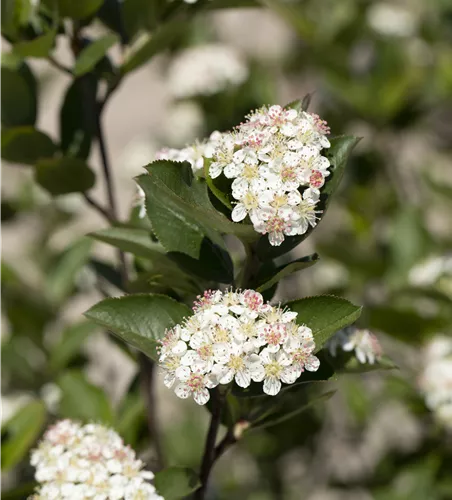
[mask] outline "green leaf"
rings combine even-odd
[[[18,411],[11,419],[2,426],[2,437],[1,452],[2,460],[1,467],[2,471],[9,470],[20,462],[25,456],[38,438],[46,422],[46,410],[43,402],[37,400],[29,403]]]
[[[46,5],[52,12],[56,9],[60,17],[68,17],[80,20],[92,15],[101,7],[103,0],[42,0],[44,5]]]
[[[133,447],[136,443],[136,441],[139,436],[142,424],[147,425],[146,420],[146,406],[144,400],[140,391],[126,393],[118,411],[119,414],[115,428],[127,444],[129,444]]]
[[[211,160],[204,158],[204,175],[208,186],[210,190],[219,201],[226,207],[230,210],[232,210],[232,206],[227,194],[222,192],[215,184],[213,180],[210,175],[210,168]]]
[[[340,373],[365,373],[380,370],[389,370],[398,369],[398,367],[388,356],[382,355],[374,364],[366,363],[364,364],[359,362],[355,356],[350,357],[350,358],[343,367],[337,370]]]
[[[90,321],[83,321],[67,327],[62,333],[60,339],[52,348],[50,352],[49,363],[49,367],[51,371],[56,372],[64,368],[66,368],[73,358],[77,356],[83,343],[98,327]]]
[[[163,496],[167,500],[177,500],[185,497],[194,492],[200,485],[199,479],[196,473],[191,469],[183,467],[170,467],[155,474],[154,483],[159,494]]]
[[[283,107],[294,109],[299,112],[302,111],[307,111],[308,107],[309,107],[313,94],[314,93],[308,93],[301,99],[296,100],[291,102],[285,106]]]
[[[259,419],[256,425],[253,424],[249,432],[253,430],[261,430],[269,428],[287,421],[310,409],[314,406],[321,402],[324,402],[330,399],[336,392],[336,390],[332,390],[315,397],[312,397],[308,403],[299,406],[291,411],[286,412],[279,410],[280,411],[271,412],[270,416],[266,416],[261,420]]]
[[[83,49],[78,57],[74,67],[74,76],[80,76],[92,70],[95,66],[106,54],[109,49],[119,41],[118,36],[114,34],[108,34],[89,45]]]
[[[339,330],[355,322],[359,317],[363,307],[356,306],[347,300],[342,298],[324,295],[304,298],[286,304],[289,309],[298,313],[296,320],[297,324],[302,324],[306,325],[312,330],[316,346],[316,352],[319,351],[330,337]]]
[[[60,113],[60,126],[61,148],[64,154],[68,156],[72,156],[84,159],[88,158],[90,152],[92,141],[96,131],[94,111],[97,105],[96,100],[98,81],[93,74],[87,74],[74,80],[67,90]]]
[[[108,329],[123,340],[155,360],[158,359],[156,349],[158,342],[165,334],[165,330],[171,328],[177,324],[181,323],[184,318],[191,315],[191,310],[185,305],[163,295],[153,295],[138,294],[115,298],[108,298],[95,305],[84,314],[87,318]]]
[[[18,486],[10,490],[6,491],[2,491],[2,500],[22,500],[30,498],[33,494],[35,489],[38,485],[37,481],[27,482],[27,483],[23,482]]]
[[[77,276],[81,270],[88,261],[93,242],[87,238],[83,238],[70,245],[62,254],[56,263],[52,268],[48,274],[45,281],[45,287],[44,292],[51,302],[55,303],[59,303],[65,300],[71,293],[74,287]]]
[[[124,74],[134,70],[146,63],[154,56],[168,48],[182,33],[187,30],[187,19],[180,17],[178,17],[157,28],[152,35],[147,35],[148,37],[145,41],[140,43],[140,44],[136,49],[132,49],[129,54],[120,71]]]
[[[70,370],[61,375],[57,381],[62,393],[59,409],[60,416],[64,418],[77,419],[86,422],[94,421],[112,425],[114,421],[114,416],[112,408],[106,395],[102,389],[88,382],[82,372],[75,370]]]
[[[76,158],[63,157],[56,159],[42,159],[36,164],[35,173],[35,178],[38,183],[51,194],[55,196],[76,192],[84,192],[92,188],[95,183],[95,175],[91,169],[81,160]]]
[[[36,82],[32,73],[26,64],[22,63],[18,68],[14,69],[7,67],[2,64],[1,73],[1,119],[3,127],[16,127],[29,125],[34,126],[37,114],[37,99]]]
[[[37,130],[32,127],[17,127],[1,130],[1,150],[2,158],[10,162],[24,164],[33,165],[42,158],[50,158],[57,152],[57,148],[51,138],[44,133]]]
[[[13,53],[16,55],[24,58],[29,57],[42,58],[46,58],[53,47],[55,41],[56,33],[56,29],[51,29],[46,33],[32,40],[18,42],[13,45]]]
[[[125,252],[129,252],[137,256],[150,259],[154,261],[160,262],[164,260],[168,260],[165,255],[165,251],[161,244],[152,240],[150,232],[143,229],[139,229],[123,227],[112,227],[88,234],[89,236],[97,240],[111,245]]]
[[[225,246],[219,233],[231,233],[243,238],[253,238],[257,236],[251,226],[233,223],[222,214],[216,211],[209,199],[206,183],[200,179],[194,179],[188,164],[165,161],[155,161],[147,167],[149,174],[142,175],[137,178],[137,182],[145,192],[147,215],[151,222],[155,234],[166,250],[184,253],[195,259],[199,259],[201,246],[205,236],[220,247]]]
[[[269,279],[264,277],[258,278],[258,282],[264,282],[255,289],[259,292],[262,292],[270,288],[277,283],[282,279],[290,275],[295,272],[308,268],[315,264],[319,259],[318,254],[314,254],[298,259],[288,264],[277,269],[275,274]]]
[[[331,165],[329,169],[330,173],[325,184],[321,190],[320,202],[317,209],[323,211],[319,223],[324,217],[332,196],[337,189],[343,176],[347,160],[360,138],[349,136],[339,136],[330,139],[331,147],[327,150],[323,150],[322,154],[328,158]],[[276,258],[288,252],[294,248],[311,234],[314,229],[310,227],[306,233],[302,235],[290,237],[286,237],[285,241],[280,246],[274,247],[269,244],[267,235],[265,235],[258,240],[257,251],[259,257],[263,260]]]

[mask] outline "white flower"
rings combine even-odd
[[[150,500],[164,500],[156,492],[155,487],[149,482],[154,476],[152,472],[143,470],[143,463],[137,459],[134,451],[123,443],[122,439],[115,431],[98,424],[90,424],[83,426],[71,420],[61,420],[47,430],[41,442],[31,455],[31,463],[36,469],[35,476],[40,485],[32,499],[54,500],[67,499],[84,500],[88,498],[125,500],[143,498]]]
[[[419,379],[419,387],[424,396],[426,404],[435,414],[438,420],[443,423],[446,427],[452,430],[452,339],[442,335],[438,335],[429,342],[425,349],[425,361],[423,370]]]
[[[452,276],[452,257],[447,255],[443,256],[433,256],[426,259],[415,266],[409,271],[408,279],[411,285],[420,287],[433,285],[444,276]]]
[[[243,83],[248,77],[249,71],[242,57],[231,47],[219,44],[211,44],[192,47],[178,54],[171,63],[168,73],[168,83],[169,89],[173,96],[180,98],[215,94],[224,90],[231,86],[237,86]]]
[[[355,355],[359,362],[363,364],[365,363],[374,364],[381,356],[382,352],[381,347],[376,336],[368,330],[364,329],[359,329],[355,327],[348,327],[339,331],[329,340],[328,345],[331,355],[336,356],[338,347],[347,352],[355,351]]]
[[[205,404],[210,398],[209,390],[220,384],[229,384],[234,381],[239,386],[245,388],[253,382],[264,382],[263,389],[267,394],[274,395],[278,393],[282,383],[293,384],[305,369],[315,371],[319,366],[319,360],[312,354],[315,346],[311,330],[306,325],[299,326],[295,322],[298,313],[265,303],[261,294],[253,290],[236,291],[230,290],[225,292],[208,290],[198,297],[193,307],[194,315],[185,319],[183,325],[178,325],[167,332],[161,343],[159,360],[164,372],[164,382],[167,387],[173,387],[177,396],[184,399],[192,396],[198,404]]]
[[[320,191],[329,173],[328,169],[330,165],[328,159],[321,154],[322,148],[328,148],[330,144],[326,136],[329,132],[328,125],[316,115],[276,106],[264,107],[249,115],[246,121],[240,125],[231,133],[225,133],[219,139],[213,154],[208,174],[213,178],[223,175],[232,181],[231,189],[232,197],[237,201],[230,216],[234,222],[239,222],[249,216],[255,230],[262,234],[268,234],[270,243],[276,246],[281,244],[286,237],[305,233],[309,227],[316,225],[318,211],[316,207],[320,198]]]

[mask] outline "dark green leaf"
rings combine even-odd
[[[68,17],[80,20],[92,15],[99,9],[104,0],[43,0],[43,3],[53,12],[55,8],[60,17]]]
[[[136,69],[149,61],[152,57],[168,48],[187,28],[187,19],[177,18],[161,26],[151,35],[148,35],[148,39],[139,45],[137,49],[131,51],[127,59],[121,69],[122,73],[127,73]]]
[[[96,131],[94,111],[97,105],[96,100],[98,81],[92,74],[86,74],[79,78],[75,79],[66,92],[60,114],[60,127],[61,147],[63,152],[67,155],[85,159],[89,156],[92,140]]]
[[[322,151],[322,154],[328,158],[331,165],[329,169],[330,173],[325,184],[321,190],[320,201],[317,208],[322,211],[321,220],[322,220],[328,207],[332,197],[339,185],[344,173],[347,160],[360,138],[349,136],[339,136],[334,138],[330,139],[331,147],[327,150]],[[286,238],[280,246],[274,247],[269,244],[267,234],[260,238],[257,247],[257,253],[262,260],[277,258],[293,249],[307,237],[311,234],[313,228],[309,228],[305,234]]]
[[[206,237],[220,247],[225,246],[219,233],[232,233],[243,238],[253,238],[257,235],[250,226],[234,223],[230,221],[222,214],[216,211],[209,200],[207,186],[205,182],[199,179],[185,179],[186,172],[193,178],[189,165],[167,161],[156,161],[148,166],[149,174],[138,177],[137,181],[145,192],[147,215],[151,222],[155,234],[167,251],[171,251],[185,253],[194,259],[198,259],[203,241]]]
[[[291,108],[294,109],[299,112],[302,111],[307,111],[308,108],[310,104],[313,94],[314,93],[308,93],[301,99],[296,100],[291,102],[285,106],[283,107],[287,108]]]
[[[1,150],[2,158],[11,162],[23,164],[33,165],[42,158],[50,158],[56,153],[57,148],[50,137],[32,127],[14,127],[16,128],[4,129],[1,133]]]
[[[258,278],[258,282],[264,282],[255,290],[262,292],[270,288],[277,283],[282,279],[290,275],[295,272],[308,268],[315,264],[319,259],[318,254],[314,254],[309,256],[303,257],[277,269],[274,275],[271,278],[265,277]]]
[[[108,34],[89,45],[83,49],[78,57],[74,67],[74,76],[80,76],[92,70],[95,66],[105,55],[110,48],[118,42],[118,37],[114,34]]]
[[[114,415],[109,401],[106,395],[102,389],[88,382],[82,373],[76,370],[72,370],[63,374],[57,381],[62,393],[59,409],[59,414],[64,418],[77,419],[86,422],[93,421],[111,425],[114,421]]]
[[[85,341],[98,327],[94,324],[88,321],[83,321],[70,326],[63,331],[59,340],[58,343],[53,346],[50,353],[49,366],[50,370],[56,372],[66,367],[79,352],[82,345]]]
[[[89,239],[84,237],[71,245],[64,251],[56,263],[46,277],[45,286],[45,293],[51,302],[60,303],[69,296],[75,285],[76,278],[83,267],[88,261],[93,242]]]
[[[112,227],[88,234],[95,239],[106,243],[120,249],[125,252],[129,252],[137,256],[150,259],[154,261],[159,262],[165,259],[165,251],[161,244],[152,240],[150,232],[146,230],[122,227]]]
[[[155,475],[154,484],[159,494],[163,496],[167,500],[177,500],[185,497],[194,492],[200,485],[199,479],[196,473],[190,469],[182,467],[170,467],[159,472]]]
[[[32,40],[19,42],[13,45],[13,52],[17,55],[24,58],[29,57],[42,58],[46,58],[53,47],[55,40],[56,34],[56,30],[52,29],[46,33]]]
[[[46,418],[46,411],[44,403],[38,400],[29,403],[18,411],[18,413],[2,426],[2,434],[6,434],[2,439],[1,450],[2,462],[1,467],[3,471],[9,470],[22,460],[37,440],[45,424]]]
[[[359,317],[361,313],[362,307],[356,306],[347,300],[342,298],[324,295],[304,298],[288,303],[287,307],[291,310],[298,313],[296,320],[297,324],[302,324],[306,325],[312,330],[316,346],[316,351],[320,350],[329,338],[337,331],[355,322]]]
[[[56,159],[45,159],[41,160],[36,164],[35,177],[38,184],[55,196],[76,192],[84,192],[92,188],[95,183],[95,176],[93,172],[82,160],[75,158],[64,157]]]
[[[183,304],[163,295],[141,295],[137,294],[118,298],[108,298],[95,305],[85,313],[85,317],[110,330],[124,341],[143,352],[153,359],[157,359],[156,349],[159,340],[163,338],[166,329],[182,322],[183,318],[191,315],[191,310]]]
[[[38,483],[34,481],[33,482],[23,483],[19,486],[10,490],[6,491],[2,491],[2,500],[23,500],[31,497]]]
[[[3,65],[1,69],[1,120],[4,127],[34,126],[37,114],[37,105],[36,82],[33,75],[26,64],[22,63],[17,69],[12,69]]]
[[[204,175],[208,186],[210,190],[219,201],[226,207],[230,210],[232,210],[232,206],[227,194],[222,192],[216,185],[213,179],[211,178],[209,170],[210,170],[210,165],[211,161],[207,159],[204,159]]]

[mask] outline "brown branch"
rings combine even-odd
[[[112,224],[117,221],[111,218],[111,215],[107,209],[103,207],[94,199],[87,193],[83,191],[82,195],[87,203],[91,206],[103,216],[106,220]]]

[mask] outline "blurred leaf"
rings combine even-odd
[[[1,119],[3,127],[34,126],[37,114],[37,99],[36,82],[33,75],[26,64],[22,63],[17,69],[12,69],[7,67],[2,64],[1,73]]]
[[[307,111],[308,108],[310,104],[313,94],[314,93],[308,93],[301,99],[295,100],[284,106],[284,108],[289,108],[294,109],[299,112],[302,111]]]
[[[74,75],[77,77],[82,75],[92,70],[95,66],[106,54],[109,49],[118,42],[118,37],[114,34],[108,34],[97,40],[83,49],[77,59],[74,68]]]
[[[197,474],[193,470],[182,467],[170,467],[155,474],[154,483],[159,494],[163,496],[167,500],[177,500],[185,497],[194,492],[201,485]]]
[[[297,324],[306,325],[312,330],[316,346],[316,352],[321,349],[328,339],[339,330],[355,322],[359,317],[363,307],[356,306],[347,300],[342,298],[325,295],[305,298],[290,302],[286,304],[289,309],[298,313],[296,320]]]
[[[41,58],[46,58],[53,47],[55,41],[56,33],[56,29],[51,29],[46,33],[32,40],[18,42],[13,45],[13,52],[17,55],[24,58],[28,57]]]
[[[292,262],[277,269],[275,274],[267,281],[261,278],[258,282],[265,282],[255,289],[259,292],[265,291],[270,288],[284,278],[291,275],[293,273],[310,267],[316,263],[319,259],[318,254],[314,254],[298,259]]]
[[[29,482],[7,491],[2,491],[2,500],[23,500],[31,497],[38,483],[34,481],[33,482]]]
[[[179,17],[172,20],[162,25],[151,35],[147,34],[147,40],[139,44],[139,45],[136,49],[132,48],[121,69],[123,74],[133,71],[149,61],[152,57],[168,48],[187,28],[187,19]]]
[[[95,174],[82,160],[75,158],[64,157],[55,159],[42,159],[36,164],[35,171],[36,182],[54,196],[62,195],[70,193],[87,191],[93,187],[95,183]]]
[[[330,173],[325,184],[321,190],[320,201],[317,208],[323,212],[319,222],[323,219],[332,197],[339,185],[344,174],[346,163],[352,151],[361,138],[350,136],[339,136],[330,139],[331,147],[325,150],[322,150],[322,154],[329,159],[331,165],[329,169]],[[257,247],[257,252],[260,258],[263,260],[276,258],[286,253],[294,248],[312,233],[313,229],[311,226],[305,234],[291,237],[286,237],[284,242],[279,246],[271,246],[268,241],[268,236],[265,235],[259,239]]]
[[[2,461],[1,468],[3,472],[9,470],[22,460],[37,440],[45,424],[46,418],[46,410],[43,402],[38,400],[29,403],[18,411],[11,419],[2,426],[2,438],[1,451]]]
[[[380,307],[366,307],[366,311],[367,321],[371,329],[380,330],[402,341],[412,344],[421,344],[432,335],[436,332],[441,331],[450,325],[450,318],[433,317],[431,318],[423,317],[414,311],[397,309],[390,306],[382,306]]]
[[[32,127],[17,127],[1,130],[1,154],[3,159],[15,163],[34,165],[40,158],[50,158],[57,152],[57,148],[50,137],[44,133],[37,130]]]
[[[49,367],[51,371],[56,372],[64,368],[66,368],[71,361],[79,352],[82,345],[85,341],[98,327],[94,324],[88,321],[83,321],[72,325],[65,329],[62,333],[58,343],[53,346],[50,352]]]
[[[133,393],[128,392],[124,398],[118,411],[119,414],[115,428],[127,444],[129,444],[133,447],[136,443],[137,438],[142,424],[147,426],[145,413],[146,409],[143,397],[139,392]]]
[[[282,0],[259,0],[260,3],[272,10],[294,29],[304,39],[309,40],[315,33],[315,26],[307,16],[300,2],[290,2]]]
[[[163,338],[166,330],[182,322],[184,318],[192,314],[191,310],[185,305],[163,295],[152,295],[137,294],[118,298],[108,298],[95,305],[86,312],[85,317],[110,330],[124,341],[143,352],[154,360],[159,359],[156,350],[159,340]]]
[[[447,199],[452,202],[452,183],[437,182],[433,177],[429,175],[425,175],[424,177],[426,181],[430,188],[431,188],[437,193],[443,196]]]
[[[105,262],[93,258],[89,260],[89,266],[96,274],[98,278],[100,277],[120,290],[125,292],[124,288],[121,275],[118,270],[111,265]]]
[[[80,20],[92,15],[99,9],[104,0],[42,0],[43,4],[47,6],[52,11],[56,9],[60,17],[71,17],[69,18]]]
[[[88,261],[93,242],[89,239],[84,237],[69,246],[61,255],[57,262],[52,267],[47,275],[45,285],[45,294],[51,301],[57,303],[61,302],[69,296],[74,287],[77,276]]]
[[[428,254],[429,244],[429,236],[422,222],[422,212],[415,207],[411,206],[406,206],[397,213],[393,221],[390,245],[392,256],[392,271],[396,278],[402,279],[415,264]]]
[[[91,74],[87,74],[74,80],[67,90],[60,112],[60,126],[61,148],[64,154],[84,159],[88,158],[90,151],[93,138],[96,130],[94,112],[97,106],[96,101],[98,82],[96,78]]]
[[[340,373],[363,373],[375,371],[380,370],[389,370],[398,369],[398,367],[388,356],[384,355],[372,364],[368,363],[360,363],[355,356],[351,356],[344,366],[339,369],[335,369]]]
[[[112,408],[106,395],[102,389],[88,382],[82,372],[76,370],[72,370],[66,372],[57,379],[57,383],[60,387],[62,394],[59,409],[59,413],[62,418],[67,418],[80,420],[86,423],[93,421],[111,425],[114,421],[114,416]]]

